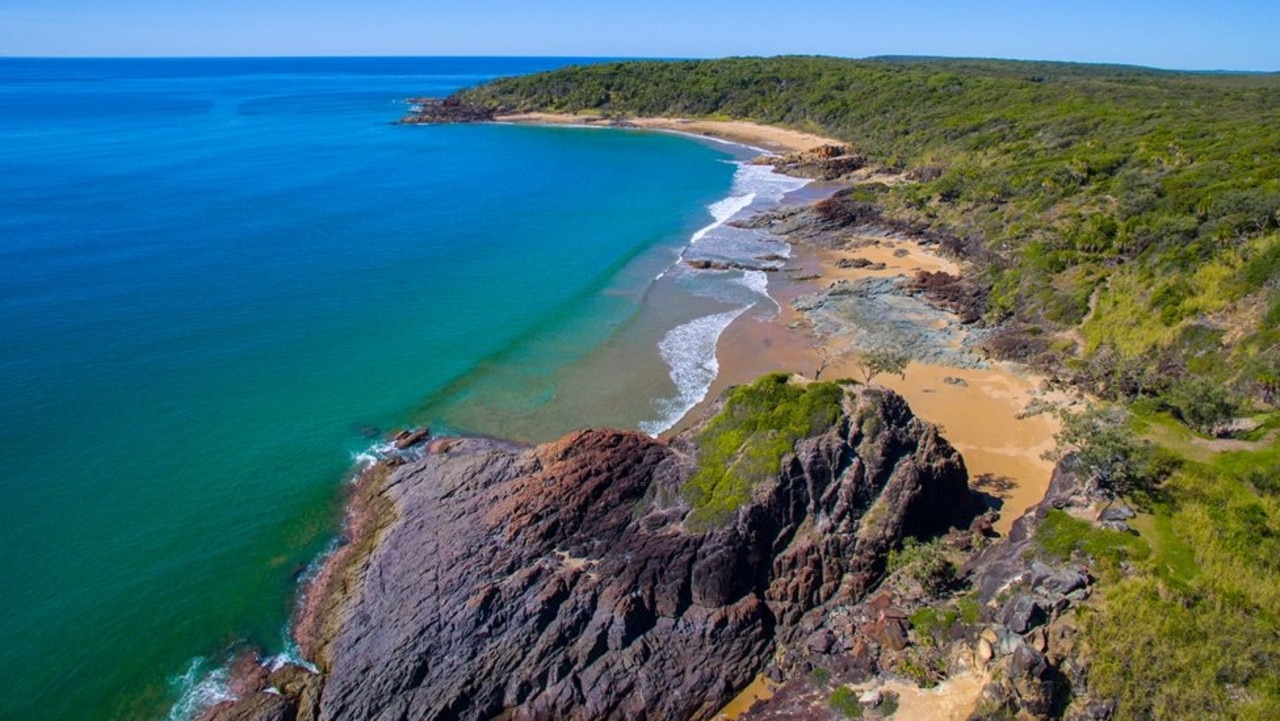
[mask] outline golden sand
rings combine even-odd
[[[714,717],[714,721],[734,721],[747,712],[757,701],[771,699],[775,692],[775,685],[763,675],[757,675],[750,685],[731,701]]]
[[[995,529],[1006,534],[1017,516],[1044,497],[1053,466],[1041,456],[1053,447],[1058,424],[1052,413],[1021,417],[1031,400],[1061,401],[1066,399],[1045,396],[1039,389],[1041,379],[1008,364],[994,363],[987,369],[967,369],[912,363],[903,377],[879,375],[873,381],[903,395],[918,416],[942,427],[943,435],[963,454],[974,489],[993,497],[1001,512]],[[744,316],[731,325],[721,337],[717,352],[721,370],[704,403],[693,410],[675,430],[687,427],[688,419],[699,417],[708,404],[730,386],[749,382],[763,373],[786,369],[812,378],[820,362],[817,351],[819,343],[800,314],[790,309],[790,301],[800,294],[840,279],[854,280],[876,276],[912,274],[918,270],[961,272],[955,263],[908,239],[868,239],[868,245],[852,250],[830,251],[797,246],[790,265],[799,276],[819,276],[803,283],[788,280],[785,273],[771,275],[770,292],[784,308],[775,320],[766,322]],[[822,374],[821,378],[862,378],[853,358],[836,359]],[[835,265],[841,258],[863,257],[886,266],[883,270],[840,268]]]
[[[841,141],[805,132],[741,121],[696,120],[673,118],[627,118],[626,122],[632,126],[645,129],[671,131],[720,139],[751,146],[775,152],[791,152],[808,150],[821,145],[843,145]],[[597,115],[537,113],[524,113],[499,116],[494,119],[498,122],[561,125],[603,125],[609,121]]]

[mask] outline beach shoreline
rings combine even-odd
[[[838,339],[822,335],[798,301],[833,284],[908,277],[922,271],[963,274],[963,267],[916,239],[889,234],[833,250],[780,234],[792,249],[781,270],[769,273],[768,293],[779,309],[770,319],[755,313],[742,313],[720,333],[714,351],[720,368],[702,400],[659,436],[668,439],[701,421],[727,389],[775,371],[790,371],[811,379],[860,378],[853,352],[826,359],[821,349],[831,348]],[[995,530],[1006,534],[1014,518],[1043,498],[1053,466],[1041,454],[1052,447],[1056,421],[1046,414],[1023,417],[1028,403],[1043,396],[1038,378],[1008,364],[989,363],[984,367],[964,368],[942,363],[913,362],[903,376],[879,376],[875,382],[904,396],[918,417],[941,427],[943,436],[964,456],[973,489],[987,495],[992,505],[1002,511]],[[366,471],[354,486],[346,504],[343,544],[321,561],[318,573],[304,590],[289,630],[306,658],[324,670],[331,664],[326,649],[354,585],[354,575],[370,555],[396,511],[383,492],[388,468],[380,462]],[[716,139],[755,148],[770,144],[780,150],[801,152],[829,140],[783,130],[782,138],[745,134],[732,137],[722,127]],[[724,712],[729,719],[747,708],[754,698],[768,696],[767,686],[744,693],[739,709],[731,704]],[[822,189],[807,188],[794,194],[802,206],[821,201],[824,191],[838,192],[840,185]],[[675,121],[664,119],[655,124],[635,125],[649,129],[708,135],[701,127],[692,131],[661,126]],[[544,124],[584,124],[575,116],[565,116],[564,122],[540,116],[517,121]],[[871,262],[857,268],[845,262],[854,256]],[[800,207],[785,198],[778,206]]]
[[[1035,409],[1070,405],[1075,399],[1060,391],[1048,392],[1042,377],[1014,364],[983,359],[977,368],[927,359],[910,363],[903,376],[880,374],[873,381],[904,396],[918,417],[940,426],[944,437],[964,455],[972,485],[1000,515],[993,528],[999,533],[1008,534],[1014,520],[1026,509],[1043,500],[1054,466],[1043,454],[1053,449],[1059,425],[1056,415]],[[721,335],[716,350],[720,369],[705,398],[662,436],[669,437],[696,424],[728,388],[749,382],[767,372],[789,371],[808,378],[864,380],[858,365],[856,345],[833,350],[848,339],[822,335],[807,314],[793,306],[805,294],[821,293],[837,283],[857,283],[864,280],[910,278],[922,271],[964,275],[965,268],[930,245],[897,233],[875,238],[853,238],[846,248],[832,250],[791,238],[792,255],[782,272],[771,274],[769,291],[781,309],[771,321],[748,315],[736,319]],[[870,261],[865,267],[849,267],[853,257]],[[954,323],[956,314],[938,310]]]
[[[726,142],[772,153],[802,152],[823,145],[846,145],[842,141],[806,132],[744,121],[713,120],[660,117],[643,117],[609,118],[597,115],[558,113],[520,113],[494,116],[493,122],[501,123],[531,125],[573,126],[622,129],[636,129],[662,131]]]

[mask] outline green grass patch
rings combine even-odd
[[[1144,402],[1129,405],[1133,430],[1141,438],[1147,440],[1168,451],[1176,454],[1184,459],[1200,463],[1210,462],[1216,454],[1209,448],[1194,441],[1201,437],[1166,411],[1160,409],[1158,404],[1149,400]]]
[[[920,641],[926,645],[944,642],[947,635],[960,619],[960,612],[954,608],[944,608],[924,607],[911,614],[908,620],[911,628],[916,634]]]
[[[828,706],[837,713],[846,718],[862,718],[863,710],[859,703],[857,694],[846,686],[841,686],[830,695],[827,700]]]
[[[1150,544],[1151,552],[1149,560],[1153,571],[1158,575],[1175,583],[1185,584],[1193,579],[1197,574],[1197,567],[1193,548],[1183,539],[1176,534],[1171,510],[1163,505],[1156,508],[1153,514],[1144,513],[1129,521],[1129,525],[1139,532],[1140,536]]]
[[[791,384],[787,374],[775,373],[763,377],[751,384],[729,390],[725,406],[695,438],[698,456],[698,468],[682,487],[681,493],[694,509],[686,522],[692,530],[703,530],[726,523],[734,512],[749,501],[755,485],[774,478],[779,471],[782,458],[791,451],[798,440],[823,431],[838,419],[844,391],[835,383]]]
[[[981,607],[976,597],[976,593],[971,593],[961,597],[957,601],[957,607],[959,612],[960,620],[966,624],[974,624],[979,621],[981,612]]]
[[[1216,454],[1209,465],[1218,472],[1224,475],[1243,480],[1252,480],[1252,477],[1262,475],[1274,477],[1275,473],[1280,472],[1280,443],[1273,443],[1268,447],[1250,451],[1235,451]]]
[[[1036,537],[1039,546],[1050,557],[1059,560],[1067,560],[1079,555],[1093,559],[1104,570],[1114,570],[1121,562],[1146,560],[1150,554],[1150,547],[1143,539],[1127,533],[1099,528],[1086,521],[1072,517],[1064,511],[1055,509],[1050,511],[1037,531]]]

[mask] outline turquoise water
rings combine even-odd
[[[694,232],[714,221],[708,207],[745,186],[740,152],[665,134],[501,126],[390,126],[404,110],[402,97],[442,93],[500,74],[517,74],[563,64],[555,59],[0,60],[0,719],[162,718],[187,685],[245,643],[280,652],[298,575],[335,533],[342,482],[356,454],[397,425],[420,421],[447,429],[531,438],[586,424],[652,425],[655,429],[682,404],[681,383],[694,385],[717,320],[759,305],[759,288],[744,273],[711,284],[667,271]],[[694,382],[674,371],[682,354],[694,353]]]

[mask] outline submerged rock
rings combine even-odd
[[[666,443],[634,432],[589,430],[529,450],[486,440],[464,440],[373,479],[369,503],[391,509],[382,525],[351,539],[345,570],[312,591],[323,616],[300,642],[319,668],[312,685],[292,679],[293,686],[319,698],[307,711],[317,719],[708,719],[760,672],[779,648],[809,642],[830,650],[833,638],[812,632],[831,609],[859,600],[884,572],[886,551],[905,534],[941,530],[968,501],[967,475],[958,453],[891,391],[862,388],[846,391],[835,419],[812,429],[723,525],[695,533],[684,524],[692,509],[680,489],[697,463],[692,433]],[[220,718],[254,719],[245,704],[273,715],[279,706],[255,695],[224,708]],[[304,700],[283,687],[277,689],[295,711]]]

